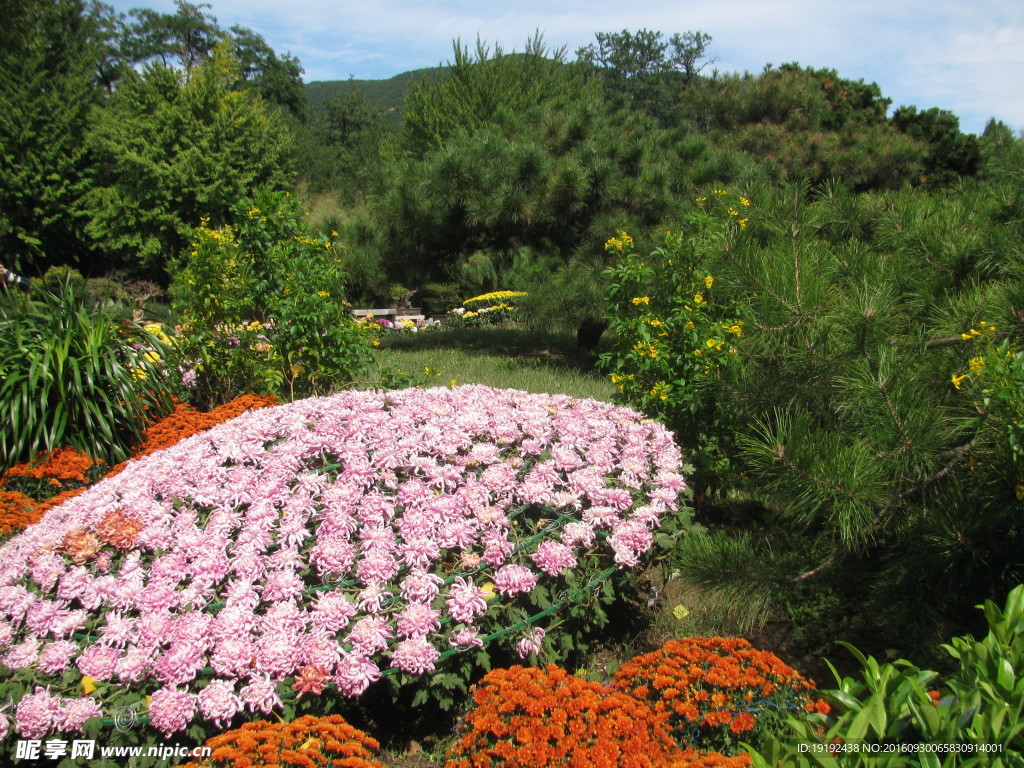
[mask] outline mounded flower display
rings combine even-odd
[[[428,674],[446,657],[502,638],[523,655],[540,650],[546,634],[524,600],[543,589],[554,604],[576,600],[616,571],[638,565],[666,519],[679,516],[678,497],[685,488],[678,449],[666,429],[629,409],[591,400],[469,386],[451,389],[351,392],[253,411],[136,461],[51,511],[0,549],[0,663],[6,676],[24,684],[15,701],[13,728],[23,739],[81,729],[85,720],[134,706],[165,736],[183,730],[196,719],[226,728],[238,712],[270,714],[288,698],[337,695],[356,698],[385,673]],[[68,691],[68,679],[83,680],[77,691]],[[0,714],[0,732],[11,727],[5,714]]]

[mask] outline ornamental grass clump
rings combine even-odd
[[[180,768],[258,768],[262,766],[297,766],[307,768],[388,768],[373,758],[380,746],[377,741],[349,724],[343,717],[335,714],[323,717],[307,715],[290,722],[251,722],[208,739],[204,745],[212,750],[209,757],[183,764]]]
[[[638,565],[658,538],[689,520],[677,501],[686,484],[679,473],[681,456],[667,430],[632,410],[596,401],[470,386],[451,389],[351,392],[251,412],[130,464],[50,512],[0,549],[0,693],[16,702],[15,728],[19,734],[61,731],[67,722],[53,716],[68,703],[66,679],[88,676],[97,687],[88,697],[108,716],[130,706],[163,734],[226,726],[236,715],[282,711],[286,717],[312,702],[359,696],[385,674],[407,683],[434,671],[444,659],[498,641],[523,655],[554,650],[542,621],[555,614],[564,634],[573,620],[596,620],[615,572]],[[422,685],[430,693],[459,683],[451,673],[437,685]]]
[[[689,638],[670,641],[656,651],[633,658],[618,669],[611,683],[616,689],[647,703],[656,711],[667,715],[672,734],[682,745],[734,754],[740,751],[740,741],[756,744],[781,728],[787,717],[812,718],[829,713],[828,704],[811,698],[815,683],[806,679],[770,652],[758,650],[743,638]]]
[[[548,665],[545,669],[516,667],[491,671],[473,691],[473,707],[457,727],[457,740],[448,753],[446,768],[487,768],[501,766],[512,768],[544,768],[567,765],[583,768],[668,768],[670,758],[677,750],[666,729],[665,717],[643,703],[601,684],[581,679],[554,665]]]

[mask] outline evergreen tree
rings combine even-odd
[[[81,232],[83,221],[76,213],[76,203],[85,191],[89,164],[84,147],[86,116],[102,95],[96,79],[98,57],[92,21],[79,0],[11,0],[5,4],[3,23],[0,27],[0,251],[5,264],[16,269],[41,271],[47,264],[75,262],[82,253]]]
[[[642,29],[635,33],[625,30],[620,33],[596,33],[597,42],[577,50],[577,60],[586,70],[593,70],[598,74],[608,97],[617,107],[643,110],[657,119],[663,127],[670,127],[685,118],[680,106],[680,94],[685,89],[695,87],[701,71],[715,60],[707,56],[707,49],[712,37],[699,31],[675,34],[665,41],[661,32]]]
[[[839,591],[848,631],[868,632],[888,643],[929,642],[936,626],[963,626],[963,618],[984,595],[998,594],[1024,578],[1023,460],[1011,441],[1020,412],[1024,372],[1020,360],[1024,295],[1019,287],[1024,245],[995,221],[1002,199],[990,189],[966,186],[934,196],[919,190],[857,196],[833,183],[810,195],[806,187],[791,187],[779,194],[752,189],[750,224],[704,262],[715,277],[715,300],[746,307],[744,333],[736,342],[740,363],[719,401],[739,423],[734,459],[744,492],[769,504],[772,523],[742,537],[721,535],[695,542],[683,564],[685,573],[736,590],[745,585],[778,605]]]
[[[520,113],[558,96],[571,96],[579,90],[580,81],[565,65],[565,49],[549,50],[539,35],[528,40],[523,53],[507,53],[497,44],[492,52],[480,39],[473,54],[457,40],[453,42],[454,60],[434,78],[425,77],[411,86],[406,96],[405,121],[403,131],[403,148],[418,158],[430,150],[440,148],[458,131],[471,133],[489,123],[499,111]]]
[[[256,94],[231,90],[237,79],[237,64],[224,46],[186,78],[183,73],[159,64],[149,64],[142,73],[127,72],[106,108],[95,112],[87,143],[99,166],[98,177],[83,201],[90,220],[86,231],[115,265],[165,280],[167,264],[189,244],[192,228],[208,217],[212,227],[222,225],[235,205],[257,187],[285,188],[294,181],[288,166],[291,139],[278,112],[270,109]]]

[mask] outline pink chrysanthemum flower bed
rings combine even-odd
[[[432,671],[443,654],[477,648],[509,620],[505,607],[542,585],[568,584],[570,576],[637,565],[684,488],[679,452],[666,429],[631,410],[591,400],[469,386],[450,389],[350,392],[254,411],[140,460],[60,506],[0,548],[0,666],[30,683],[14,711],[14,729],[25,738],[79,728],[85,719],[151,696],[147,715],[164,735],[185,729],[195,717],[223,726],[241,711],[269,714],[287,697],[339,693],[354,698],[389,670],[418,675]],[[54,692],[70,670],[98,681],[96,693],[84,700]],[[539,649],[545,632],[531,625],[508,639],[523,655]],[[0,737],[11,726],[0,713]]]

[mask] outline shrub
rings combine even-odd
[[[164,381],[160,362],[166,351],[159,339],[137,324],[116,321],[111,307],[86,308],[78,299],[68,282],[59,293],[37,290],[30,296],[0,295],[0,333],[6,341],[0,349],[0,410],[5,416],[5,427],[0,433],[0,466],[9,466],[32,459],[40,451],[50,452],[66,445],[112,464],[125,458],[147,422],[170,409],[171,387]]]
[[[254,768],[261,766],[294,765],[306,768],[387,768],[372,757],[380,747],[377,741],[352,726],[339,715],[334,714],[325,717],[303,716],[291,722],[251,722],[208,739],[203,745],[212,749],[210,757],[186,763],[180,768]]]
[[[681,231],[663,231],[657,248],[646,256],[635,253],[633,238],[620,230],[604,247],[618,259],[604,274],[608,281],[609,330],[616,341],[614,349],[602,355],[600,360],[617,386],[621,400],[662,421],[675,430],[694,467],[694,482],[698,496],[706,489],[717,489],[730,468],[734,426],[723,383],[737,356],[735,341],[743,332],[743,322],[737,319],[734,307],[718,300],[714,276],[704,263],[729,228],[745,228],[747,199],[716,189],[709,198],[699,197],[698,204],[710,207],[690,214]],[[717,206],[727,208],[720,216]]]
[[[296,199],[284,193],[264,193],[236,210],[235,225],[212,229],[205,220],[196,230],[189,254],[175,269],[171,288],[175,308],[181,315],[182,331],[176,343],[177,359],[191,389],[191,402],[212,408],[243,393],[274,394],[288,399],[315,394],[325,394],[352,383],[372,368],[374,340],[367,327],[354,322],[344,294],[343,246],[331,237],[310,236]]]
[[[544,669],[516,667],[491,671],[473,691],[473,707],[457,727],[457,740],[448,753],[446,768],[487,768],[492,765],[512,768],[545,768],[565,765],[616,768],[649,768],[667,765],[675,747],[665,728],[665,719],[641,702],[599,684],[576,677],[551,664]]]
[[[522,655],[567,653],[579,644],[581,634],[605,621],[603,606],[615,597],[609,577],[637,565],[657,541],[689,523],[677,500],[685,485],[678,471],[681,457],[667,430],[630,410],[595,401],[472,387],[390,392],[349,392],[252,412],[131,464],[62,505],[0,549],[4,586],[0,591],[0,663],[6,667],[0,694],[18,700],[79,672],[99,682],[93,699],[107,712],[139,706],[152,694],[148,717],[165,734],[188,728],[194,738],[205,733],[198,720],[222,720],[245,709],[266,714],[332,706],[336,692],[355,698],[382,676],[409,683],[437,670],[419,692],[450,707],[475,662],[488,663],[484,646],[499,639]],[[16,722],[18,733],[59,730],[62,722],[33,716],[66,706],[66,696],[31,698]],[[561,633],[546,633],[537,623],[558,611]],[[440,670],[441,662],[457,653],[464,666]]]
[[[804,717],[816,713],[828,713],[828,706],[811,698],[814,683],[805,679],[773,654],[753,648],[749,642],[740,638],[690,638],[670,641],[657,651],[636,657],[622,665],[613,677],[611,686],[651,705],[655,711],[667,715],[672,735],[684,745],[733,753],[739,751],[739,739],[757,743],[779,729],[789,713]]]

